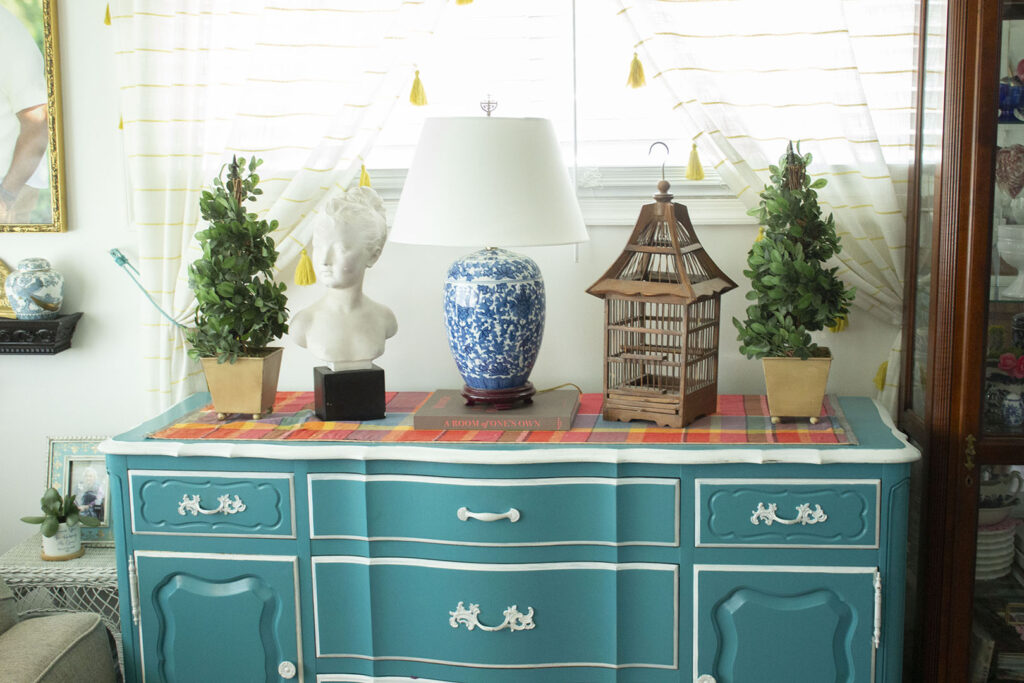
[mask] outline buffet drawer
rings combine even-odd
[[[157,471],[151,470],[130,470],[128,474],[132,528],[133,534],[295,538],[294,479],[291,473]]]
[[[679,480],[664,478],[613,478],[591,477],[520,479],[465,479],[403,475],[367,475],[336,473],[309,474],[310,520],[311,538],[320,539],[392,540],[482,546],[582,545],[630,545],[679,546]]]
[[[430,662],[473,667],[514,668],[569,666],[671,668],[678,666],[678,566],[673,564],[584,562],[519,564],[477,564],[394,557],[325,556],[312,558],[317,656]]]
[[[696,519],[695,546],[726,547],[791,547],[878,548],[879,518],[880,481],[876,479],[841,480],[751,479],[697,479],[695,483]]]

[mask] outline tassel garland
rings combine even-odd
[[[366,169],[365,165],[361,165],[361,168],[359,182],[359,187],[371,187],[370,177]]]
[[[302,249],[299,262],[295,272],[294,279],[295,284],[301,286],[305,286],[313,284],[317,281],[310,257],[308,255],[306,249]]]
[[[630,67],[629,78],[628,76],[627,85],[635,89],[646,85],[643,67],[635,51],[633,57]]]
[[[123,130],[124,128],[123,120],[123,116],[122,115],[119,119],[118,130]]]
[[[884,390],[888,367],[888,361],[885,361],[880,365],[873,381],[878,391],[880,392]]]
[[[688,164],[685,177],[689,180],[703,180],[705,177],[704,170],[699,157],[696,143],[693,143],[689,158]]]
[[[764,226],[759,226],[759,228],[758,233],[755,239],[755,243],[758,242],[762,241],[765,237],[765,235]]]
[[[472,4],[473,0],[456,0],[455,4],[458,5],[465,5]]]
[[[107,26],[111,26],[111,18],[109,2],[106,7],[105,15],[103,23]]]
[[[410,103],[416,106],[423,106],[427,104],[427,99],[425,93],[419,74],[419,70],[416,70],[414,80],[410,94]]]

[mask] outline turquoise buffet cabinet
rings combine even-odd
[[[129,683],[299,681],[310,683],[417,680],[497,683],[506,682],[893,683],[900,680],[909,463],[919,456],[868,398],[839,399],[859,441],[859,446],[801,446],[514,444],[486,445],[327,442],[161,441],[146,435],[208,401],[196,395],[154,421],[104,443],[118,513],[115,518],[126,674]]]

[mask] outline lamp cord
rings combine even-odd
[[[538,390],[534,393],[539,394],[544,393],[556,390],[565,387],[574,387],[581,396],[585,392],[577,385],[573,383],[564,383],[556,386]]]

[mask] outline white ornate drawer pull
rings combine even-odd
[[[695,683],[717,683],[715,678],[710,675],[702,675],[696,679]]]
[[[219,506],[215,509],[211,510],[207,510],[200,507],[200,495],[195,495],[190,497],[186,493],[178,506],[178,514],[183,516],[190,512],[194,517],[199,514],[208,515],[221,514],[230,515],[245,511],[246,507],[237,494],[233,500],[226,494],[218,497]]]
[[[500,631],[507,628],[511,631],[530,630],[535,627],[533,620],[534,611],[531,606],[528,611],[525,615],[519,612],[516,605],[509,606],[503,613],[505,620],[501,625],[494,627],[487,626],[479,622],[477,617],[480,611],[478,604],[471,603],[468,610],[464,607],[464,603],[460,600],[455,611],[449,612],[450,616],[449,622],[452,627],[458,629],[460,624],[465,624],[471,632],[475,627],[488,632]]]
[[[771,502],[766,509],[763,503],[759,502],[757,509],[753,513],[751,520],[752,524],[757,525],[763,520],[767,526],[771,526],[774,522],[785,525],[799,524],[804,525],[811,525],[826,521],[828,517],[819,505],[815,505],[812,512],[811,504],[807,503],[796,506],[798,514],[796,518],[791,520],[782,519],[777,516],[777,504]]]
[[[520,518],[520,512],[515,508],[510,508],[506,513],[475,513],[464,507],[460,507],[457,511],[458,520],[465,521],[471,518],[484,522],[492,522],[507,519],[513,523],[517,522]]]
[[[289,680],[295,677],[297,670],[295,664],[289,661],[284,661],[279,664],[278,673],[283,679]]]

